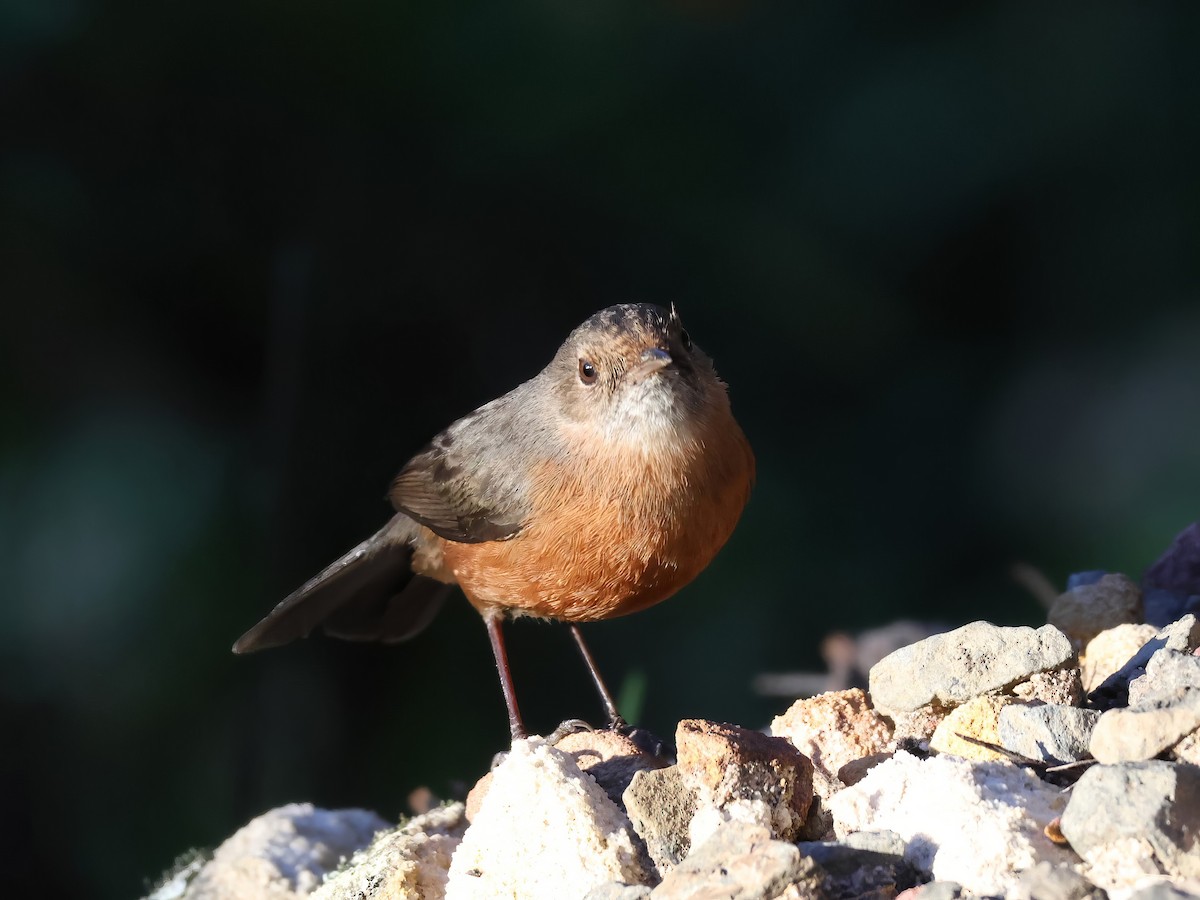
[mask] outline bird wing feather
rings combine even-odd
[[[516,472],[501,467],[501,461],[513,459],[512,454],[496,454],[493,448],[481,445],[480,436],[511,433],[507,430],[484,426],[484,420],[503,414],[504,408],[491,403],[455,423],[436,437],[425,450],[408,462],[392,483],[389,495],[393,507],[447,540],[463,543],[475,543],[505,540],[516,535],[523,527],[526,515],[520,481]]]

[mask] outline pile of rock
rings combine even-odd
[[[309,897],[335,900],[378,898],[590,898],[596,900],[711,898],[992,897],[1049,898],[1200,896],[1200,631],[1200,525],[1192,525],[1138,585],[1124,576],[1093,572],[1075,577],[1050,610],[1048,626],[1009,628],[978,622],[916,642],[884,658],[870,670],[869,689],[836,691],[799,701],[772,723],[770,735],[699,719],[678,725],[675,760],[665,759],[628,738],[607,732],[570,735],[553,746],[538,738],[518,743],[462,804],[447,805],[382,833],[331,874],[330,858],[364,843],[364,830],[377,822],[360,811],[324,813],[300,806],[268,813],[230,839],[206,866],[192,865],[154,897]]]

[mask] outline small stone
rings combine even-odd
[[[493,773],[488,772],[483,775],[469,791],[465,803],[465,817],[469,823],[474,821],[479,809],[491,786]]]
[[[825,800],[819,796],[814,796],[804,824],[795,837],[799,841],[828,841],[836,839],[832,814],[828,810]]]
[[[914,886],[921,880],[919,873],[904,859],[906,844],[895,832],[859,832],[839,842],[806,842],[798,845],[802,855],[817,865],[810,879],[810,896],[837,897],[885,897]]]
[[[579,896],[598,885],[615,881],[635,885],[650,880],[639,844],[625,815],[591,777],[581,772],[572,756],[535,738],[515,742],[504,761],[492,772],[492,784],[451,860],[445,900],[482,900],[499,896],[518,896],[532,900]]]
[[[834,839],[833,822],[832,817],[825,805],[825,800],[844,788],[845,784],[838,778],[829,776],[814,768],[813,777],[813,786],[814,794],[804,824],[796,836],[796,840],[821,841]]]
[[[695,790],[684,785],[678,765],[662,769],[638,771],[623,795],[623,803],[634,829],[643,841],[652,860],[660,873],[664,873],[682,860],[690,849],[689,825],[696,811],[697,801]]]
[[[771,735],[788,739],[798,750],[810,759],[815,768],[830,776],[836,776],[840,768],[848,763],[886,751],[891,740],[892,729],[889,723],[873,709],[865,692],[857,687],[848,690],[829,692],[796,702],[782,715],[775,718],[771,725]]]
[[[1075,655],[1069,639],[1055,627],[1048,625],[1036,630],[1026,627],[1003,627],[984,622],[975,622],[944,634],[931,637],[894,652],[871,669],[869,676],[871,698],[876,708],[886,715],[913,711],[935,703],[945,706],[957,705],[987,692],[1003,690],[1028,679],[1034,673],[1062,668],[1073,662]]]
[[[1160,650],[1165,649],[1190,654],[1200,641],[1200,626],[1195,615],[1190,614],[1161,629],[1148,641],[1116,672],[1110,676],[1089,694],[1089,702],[1098,708],[1107,708],[1126,705],[1128,701],[1128,686],[1130,681],[1141,676],[1153,655]]]
[[[1140,889],[1128,895],[1127,900],[1197,900],[1200,896],[1200,883],[1189,882],[1192,889],[1188,890],[1164,880]]]
[[[792,882],[798,879],[812,865],[803,863],[799,850],[793,844],[772,839],[767,829],[758,826],[732,822],[723,825],[706,841],[700,845],[679,865],[666,874],[661,883],[650,895],[655,900],[700,900],[704,898],[727,898],[739,900],[769,900],[778,896]]]
[[[336,869],[342,860],[370,843],[375,833],[391,826],[375,814],[361,809],[329,811],[306,804],[292,804],[269,811],[252,820],[224,842],[190,883],[186,896],[195,900],[256,900],[260,898],[291,898],[298,894],[308,894],[320,885],[325,876]]]
[[[910,712],[893,713],[889,715],[893,723],[893,742],[899,747],[910,747],[914,745],[924,745],[927,750],[928,743],[940,723],[949,714],[950,708],[929,705]]]
[[[1056,865],[1043,860],[1022,873],[1016,889],[1011,896],[1011,900],[1091,900],[1099,900],[1105,895],[1095,885],[1071,866],[1063,864]]]
[[[923,760],[902,751],[874,769],[859,784],[847,788],[828,800],[839,836],[866,830],[892,830],[906,842],[905,858],[918,869],[937,879],[955,881],[974,894],[1005,895],[1016,884],[1017,872],[1043,859],[1056,863],[1071,861],[1071,852],[1055,845],[1044,835],[1045,826],[1061,812],[1065,801],[1058,789],[1038,779],[1031,771],[1006,763],[980,763],[949,756],[936,756]]]
[[[1157,632],[1155,626],[1123,624],[1100,633],[1088,643],[1081,658],[1083,690],[1088,693],[1099,687],[1105,680],[1118,671],[1149,641],[1154,638]]]
[[[593,777],[615,803],[620,804],[622,796],[637,772],[648,769],[659,769],[667,765],[664,760],[646,753],[641,747],[628,737],[613,731],[601,730],[576,732],[567,735],[555,744],[556,749],[571,755],[580,769]]]
[[[1077,706],[1083,701],[1084,693],[1080,669],[1077,666],[1048,672],[1036,673],[1027,680],[1012,687],[1012,694],[1020,699],[1030,701],[1040,701],[1047,704]]]
[[[1007,755],[983,744],[999,745],[998,720],[1002,709],[1015,701],[1012,697],[993,695],[984,695],[975,698],[956,708],[940,723],[930,742],[930,748],[940,753],[951,754],[968,759],[984,761],[1008,760]]]
[[[848,763],[840,768],[838,772],[838,778],[843,785],[848,786],[858,783],[872,768],[892,757],[893,751],[879,753]]]
[[[312,900],[417,900],[443,896],[451,860],[467,826],[462,802],[432,810],[407,822],[393,830],[378,834],[369,847],[355,854],[349,862],[326,880],[311,896]]]
[[[1014,704],[1000,711],[998,732],[1000,744],[1010,751],[1016,753],[1029,760],[1046,763],[1063,763],[1081,760],[1089,756],[1089,744],[1093,730],[1100,715],[1098,711],[1059,705],[1034,705]]]
[[[1193,522],[1177,535],[1170,546],[1159,559],[1145,571],[1142,581],[1146,588],[1164,589],[1183,595],[1200,595],[1200,522]]]
[[[917,900],[957,900],[964,895],[962,884],[951,881],[933,881],[926,884],[911,888],[897,896],[897,900]]]
[[[1152,759],[1175,745],[1183,738],[1200,728],[1200,690],[1184,690],[1175,701],[1152,702],[1134,707],[1111,709],[1103,713],[1096,725],[1089,744],[1091,755],[1101,763],[1129,762]]]
[[[1169,701],[1175,699],[1186,689],[1200,689],[1200,656],[1163,649],[1155,653],[1150,659],[1143,674],[1132,680],[1129,685],[1129,704],[1134,706],[1153,701]]]
[[[684,784],[696,790],[698,806],[726,811],[737,803],[739,815],[769,827],[773,836],[792,841],[804,824],[813,795],[813,764],[787,740],[730,725],[694,719],[680,721],[676,734],[678,766]],[[692,835],[695,844],[696,824],[693,820]]]
[[[579,768],[593,777],[614,803],[621,805],[623,793],[637,771],[664,767],[665,761],[649,754],[627,736],[611,731],[582,731],[568,734],[554,744],[556,749],[570,754]],[[473,820],[492,782],[492,772],[485,773],[469,792],[466,801],[466,817],[469,822]]]
[[[1080,586],[1059,596],[1049,609],[1047,620],[1069,637],[1077,649],[1081,648],[1100,632],[1117,625],[1140,622],[1142,613],[1142,597],[1140,588],[1127,576],[1120,574],[1107,574],[1095,583]]]
[[[643,900],[651,896],[652,888],[642,885],[628,885],[615,882],[612,882],[592,888],[582,900]]]
[[[1200,769],[1160,760],[1093,766],[1076,782],[1060,825],[1074,850],[1095,868],[1103,852],[1119,844],[1122,866],[1127,878],[1137,878],[1142,872],[1155,872],[1158,866],[1169,875],[1200,876],[1200,842],[1195,841],[1200,824]],[[1109,891],[1134,884],[1101,884]]]
[[[1176,761],[1193,765],[1200,766],[1200,730],[1186,736],[1171,749],[1170,754]]]

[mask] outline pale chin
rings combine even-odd
[[[663,440],[677,441],[690,433],[687,410],[677,392],[659,376],[652,376],[622,392],[613,402],[605,417],[607,438],[614,441],[647,445],[646,449]]]

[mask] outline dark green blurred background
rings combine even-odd
[[[394,818],[419,784],[444,795],[481,774],[508,734],[483,627],[461,597],[418,641],[390,650],[315,639],[248,659],[231,656],[229,644],[285,593],[386,520],[385,486],[406,458],[448,422],[538,371],[571,327],[602,306],[630,300],[677,303],[691,332],[715,359],[760,461],[758,490],[726,552],[681,596],[643,615],[586,629],[609,676],[629,694],[644,686],[641,722],[667,734],[684,715],[762,725],[787,703],[754,697],[749,682],[759,671],[816,668],[821,636],[907,617],[1037,623],[1041,609],[1008,575],[1013,561],[1033,563],[1059,584],[1076,568],[1140,571],[1200,509],[1200,175],[1200,60],[1196,5],[966,5],[676,3],[122,2],[7,0],[0,6],[0,566],[5,574],[0,662],[5,747],[6,895],[129,898],[188,846],[216,844],[252,815],[288,800],[369,807]],[[563,628],[522,622],[509,629],[520,698],[534,730],[600,712]]]

